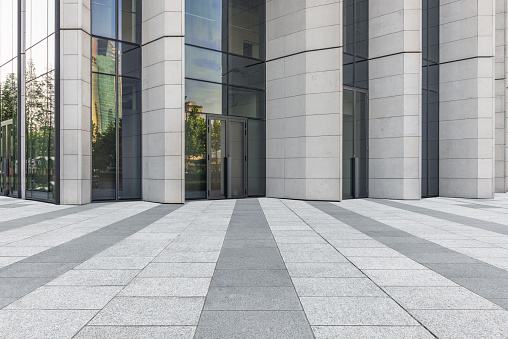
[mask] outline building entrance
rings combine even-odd
[[[368,103],[367,92],[356,89],[344,89],[343,96],[343,189],[343,199],[360,198],[368,197],[368,111],[367,107]]]
[[[16,144],[14,138],[15,137],[13,127],[13,119],[9,119],[1,122],[0,137],[0,191],[2,195],[12,195],[15,190],[15,164],[16,166],[15,155],[18,150],[14,148]]]
[[[246,119],[207,116],[207,170],[208,176],[207,199],[240,198],[246,197],[246,171],[247,167],[246,146]]]

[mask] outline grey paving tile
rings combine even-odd
[[[332,262],[339,263],[345,263],[349,262],[344,256],[335,250],[332,250],[324,252],[309,252],[305,251],[297,252],[296,251],[290,252],[285,251],[281,252],[283,258],[286,263],[295,262],[301,262],[324,263],[328,263]]]
[[[215,264],[211,263],[151,263],[137,276],[141,278],[160,277],[172,277],[177,278],[181,277],[186,278],[212,278],[215,267]]]
[[[71,270],[51,281],[46,285],[57,285],[80,286],[114,286],[127,285],[139,272],[139,270]]]
[[[467,264],[457,263],[451,264],[431,263],[427,263],[426,266],[431,269],[450,278],[503,278],[508,279],[508,272],[499,268],[484,263],[478,264]]]
[[[508,298],[492,298],[490,300],[499,306],[507,310],[508,310]]]
[[[288,311],[301,310],[301,306],[293,287],[210,287],[204,308],[204,310],[256,310],[260,311],[279,310]]]
[[[164,296],[187,297],[205,297],[207,294],[211,279],[209,278],[136,278],[118,294],[121,296]]]
[[[366,278],[292,278],[293,282],[299,297],[306,297],[310,296],[323,297],[327,296],[334,297],[353,297],[357,296],[372,297],[387,297],[387,295],[377,286],[370,280]]]
[[[16,300],[16,298],[6,298],[0,297],[0,309],[8,305]]]
[[[338,251],[343,255],[347,257],[405,257],[401,253],[390,248],[337,248]]]
[[[226,240],[223,245],[223,248],[255,248],[272,247],[276,247],[277,245],[273,238],[269,239],[247,239],[249,240],[239,239],[236,240],[232,239]]]
[[[408,258],[392,258],[370,257],[352,257],[348,258],[360,269],[365,270],[373,270],[377,269],[384,270],[388,269],[401,270],[416,270],[421,269],[423,270],[427,268],[420,264]]]
[[[222,339],[226,338],[237,339],[271,339],[278,338],[309,339],[314,338],[303,311],[203,311],[201,318],[200,324],[196,331],[195,339]]]
[[[460,285],[461,285],[488,299],[493,298],[508,298],[508,279],[502,278],[490,278],[486,277],[476,278],[454,278],[453,280]]]
[[[0,296],[3,298],[18,298],[30,292],[52,280],[52,278],[33,278],[29,277],[27,278],[0,278]]]
[[[6,309],[71,309],[80,310],[89,309],[101,309],[123,288],[118,286],[43,286],[38,289],[28,294],[7,306]]]
[[[428,263],[450,263],[454,264],[463,263],[469,263],[471,264],[478,263],[478,260],[472,258],[458,253],[415,253],[411,255],[412,259],[418,262],[423,264]]]
[[[222,251],[217,264],[217,269],[285,269],[285,266],[281,256],[273,250],[271,248],[269,253],[262,253],[258,254],[254,251],[250,254],[244,251],[244,255],[240,257],[230,252],[237,249],[228,248],[223,251],[229,251],[228,255],[224,256]],[[266,250],[266,248],[260,248],[256,250]]]
[[[420,310],[431,309],[474,309],[478,310],[483,309],[501,309],[497,305],[462,287],[385,287],[385,291],[394,299],[402,305],[406,309],[416,309]]]
[[[388,298],[356,297],[302,297],[301,300],[304,310],[311,325],[367,325],[371,326],[378,325],[418,325],[418,323],[404,310],[392,300]]]
[[[96,256],[75,267],[76,270],[119,270],[123,269],[128,270],[140,270],[144,268],[152,259],[152,257],[104,257]]]
[[[0,338],[19,339],[62,338],[70,338],[76,334],[97,312],[96,310],[0,310]]]
[[[240,269],[238,270],[216,270],[212,278],[211,286],[233,287],[234,286],[238,287],[242,286],[247,287],[251,287],[255,286],[262,287],[293,287],[293,284],[287,270],[248,270]]]
[[[420,286],[424,287],[441,286],[458,286],[456,283],[430,270],[364,270],[363,272],[377,284],[381,286]]]
[[[316,339],[334,339],[338,338],[357,339],[363,339],[367,338],[372,339],[392,339],[396,338],[411,339],[434,339],[434,336],[422,326],[311,326]]]
[[[24,277],[29,278],[42,278],[46,277],[51,278],[55,277],[71,269],[77,265],[77,263],[30,263],[18,262],[0,269],[0,277],[16,277],[20,278]]]
[[[327,243],[323,238],[315,236],[316,237],[277,237],[275,238],[277,243],[280,244],[327,244]]]
[[[350,263],[287,263],[286,265],[291,277],[307,277],[311,278],[316,277],[330,278],[335,277],[360,277],[358,278],[365,277],[360,270]]]
[[[470,338],[481,339],[508,338],[508,313],[504,310],[418,310],[411,313],[439,338]]]
[[[192,263],[196,262],[207,263],[216,263],[218,259],[220,251],[206,252],[177,252],[168,250],[164,250],[151,262],[173,262]]]
[[[90,323],[90,325],[130,325],[135,326],[150,325],[171,326],[175,325],[182,326],[196,326],[204,303],[204,297],[179,298],[173,297],[116,297],[103,309],[97,315]]]
[[[0,247],[0,256],[19,256],[28,257],[46,250],[50,248],[51,247],[32,247],[6,246],[2,246],[4,247]]]
[[[328,244],[279,244],[278,246],[280,251],[283,252],[336,252],[336,249],[332,246]]]
[[[192,339],[195,332],[195,326],[86,326],[73,338],[78,339],[98,339],[102,338],[115,339],[123,339],[127,338],[132,339],[143,339],[166,338],[171,338]]]

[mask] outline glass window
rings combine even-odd
[[[207,156],[206,145],[206,138],[207,134],[206,121],[206,115],[195,111],[189,111],[186,113],[185,126],[185,152],[186,156],[185,161],[185,191],[186,199],[205,199],[207,196],[206,188],[207,173],[206,154]]]
[[[255,60],[231,55],[229,55],[228,74],[228,84],[231,85],[254,88],[265,90],[266,69],[265,62]]]
[[[103,37],[115,39],[116,37],[116,0],[92,0],[92,34]]]
[[[353,55],[355,54],[354,47],[354,0],[344,0],[343,7],[343,40],[344,52]]]
[[[215,82],[222,83],[220,82],[225,82],[224,73],[227,67],[226,62],[226,55],[222,53],[200,48],[189,46],[185,46],[185,76],[190,78]]]
[[[225,41],[226,43],[223,17],[225,17],[226,7],[225,9],[226,1],[218,0],[186,0],[185,5],[186,15],[185,19],[186,31],[186,43],[193,45],[214,49],[219,51],[226,50]]]
[[[229,26],[229,52],[239,55],[260,59],[265,59],[265,0],[229,0],[229,14],[228,18]]]
[[[116,46],[115,41],[98,38],[92,37],[92,71],[97,72],[115,75],[116,71]]]
[[[141,78],[141,48],[138,46],[125,43],[118,43],[119,51],[119,75],[127,76],[137,78]]]
[[[266,185],[266,128],[265,121],[248,119],[248,196],[263,196],[267,193],[265,191]]]
[[[26,69],[27,75],[27,79],[36,78],[48,72],[47,66],[48,64],[48,43],[47,38],[26,51],[27,68]]]
[[[241,88],[229,87],[228,102],[228,115],[235,116],[243,117],[265,119],[265,93],[261,91],[243,89]]]
[[[119,18],[118,39],[128,42],[137,43],[141,43],[141,27],[140,8],[141,4],[139,0],[119,0]]]
[[[226,86],[223,85],[191,80],[186,80],[185,89],[185,98],[186,110],[187,112],[192,111],[202,113],[206,113],[225,114]]]
[[[118,117],[119,121],[118,126],[119,130],[118,132],[120,140],[118,156],[119,170],[119,199],[137,199],[141,198],[141,102],[141,85],[139,80],[119,77],[119,108]]]
[[[107,200],[116,199],[116,94],[115,77],[101,74],[92,74],[92,200]]]
[[[31,0],[31,8],[28,8],[28,0],[27,3],[27,10],[31,11],[31,44],[26,46],[32,46],[48,36],[48,0]]]

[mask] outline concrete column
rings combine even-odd
[[[505,122],[506,118],[505,107],[506,84],[505,55],[505,49],[506,45],[505,41],[506,23],[505,25],[506,7],[506,0],[495,0],[496,9],[495,16],[495,192],[506,192],[507,188],[505,178],[505,174],[506,160],[505,155],[506,147]]]
[[[341,200],[342,108],[342,78],[341,74],[342,58],[342,0],[319,1],[269,0],[266,7],[267,23],[267,197],[318,200]]]
[[[184,28],[185,0],[163,1],[143,0],[142,5],[142,112],[142,159],[143,169],[142,188],[143,200],[164,203],[183,203],[185,199],[185,186],[184,159],[185,155],[184,140],[185,136],[184,127]]]
[[[370,1],[369,6],[369,130],[369,196],[375,198],[406,199],[421,199],[421,140],[422,46],[422,9],[421,0],[411,1]]]
[[[441,1],[440,16],[440,182],[440,195],[451,197],[478,198],[492,198],[494,193],[494,158],[495,82],[494,71],[495,61],[494,57],[495,11],[494,0],[470,1]]]
[[[91,21],[90,0],[60,0],[61,47],[60,52],[61,81],[60,120],[61,124],[60,137],[61,142],[60,149],[60,169],[61,173],[60,190],[60,196],[61,204],[85,204],[91,202],[91,90]]]

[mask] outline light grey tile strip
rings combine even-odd
[[[43,213],[2,222],[0,224],[0,232],[6,231],[12,229],[26,226],[61,217],[85,211],[104,206],[110,203],[92,203],[92,204],[70,207],[65,209]]]
[[[397,229],[375,220],[327,202],[309,202],[309,204],[391,248],[458,284],[506,309],[508,295],[508,272],[496,267],[408,233]]]
[[[218,261],[194,338],[293,338],[315,338],[301,304],[258,199],[237,200]]]
[[[157,220],[178,209],[181,205],[160,205],[112,224],[90,233],[17,262],[0,269],[0,300],[6,300],[11,302],[29,293],[113,245],[144,228]]]
[[[493,222],[464,216],[430,209],[422,207],[410,205],[398,202],[387,200],[369,199],[369,201],[388,206],[420,214],[429,216],[464,225],[502,234],[504,235],[508,235],[508,226]],[[482,207],[486,208],[488,207],[484,206]]]

